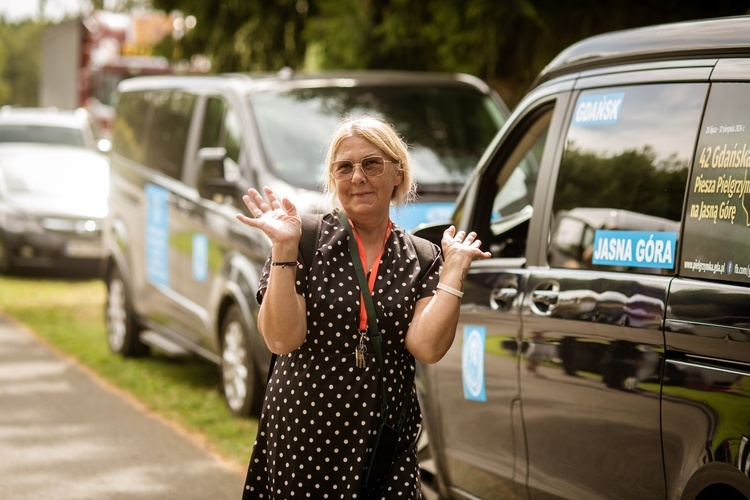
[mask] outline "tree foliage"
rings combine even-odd
[[[180,42],[186,56],[201,53],[210,56],[215,71],[276,71],[286,66],[298,70],[335,69],[399,69],[469,73],[488,80],[511,105],[518,100],[544,65],[568,45],[585,37],[608,31],[665,22],[748,13],[748,7],[730,0],[716,0],[710,3],[697,0],[627,0],[564,2],[557,0],[276,0],[227,0],[220,2],[207,2],[203,0],[152,0],[154,7],[196,16],[198,26]]]
[[[209,58],[214,72],[247,71],[277,71],[284,67],[300,70],[337,69],[397,69],[470,73],[488,81],[513,106],[526,91],[536,75],[561,50],[582,38],[607,31],[674,21],[750,13],[746,4],[732,0],[641,0],[637,2],[626,0],[563,2],[554,0],[217,0],[84,0],[82,11],[105,7],[119,11],[145,6],[194,16],[198,23],[182,37],[166,38],[155,51],[176,61],[200,54]],[[39,36],[44,23],[26,22],[11,25],[0,18],[0,102],[33,103],[36,99]]]
[[[306,47],[302,40],[302,31],[308,16],[308,3],[304,0],[228,0],[217,2],[174,0],[153,0],[153,6],[170,12],[177,10],[186,16],[191,15],[197,19],[197,25],[180,41],[166,40],[161,48],[165,56],[178,52],[187,57],[197,54],[210,56],[213,68],[218,71],[254,71],[277,70],[283,67],[302,68]],[[179,43],[180,51],[174,51],[174,43]]]
[[[0,105],[9,104],[23,106],[34,106],[37,102],[39,74],[38,70],[40,47],[40,39],[43,25],[32,21],[25,21],[18,23],[9,23],[0,17]]]

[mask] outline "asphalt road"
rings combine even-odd
[[[200,444],[200,439],[145,411],[137,402],[113,389],[100,379],[71,360],[52,351],[36,335],[0,314],[0,500],[54,499],[59,500],[173,500],[240,499],[245,471],[213,454]]]

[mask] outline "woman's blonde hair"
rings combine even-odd
[[[335,201],[336,183],[332,171],[332,164],[336,154],[343,140],[351,137],[361,137],[384,152],[394,168],[402,171],[403,180],[394,190],[391,201],[394,205],[399,206],[409,203],[416,197],[416,185],[411,174],[410,158],[407,150],[408,146],[405,142],[390,124],[379,118],[365,115],[355,117],[347,116],[341,120],[331,137],[326,155],[326,169],[325,190]]]

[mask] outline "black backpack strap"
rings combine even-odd
[[[299,255],[304,265],[310,268],[315,252],[320,234],[320,229],[322,225],[322,216],[311,214],[301,214],[302,226],[302,232],[299,245]],[[275,353],[272,353],[270,364],[266,380],[266,386],[270,379],[273,371],[277,356]]]
[[[311,214],[301,214],[302,226],[302,233],[299,245],[299,251],[304,265],[310,268],[313,259],[320,234],[320,230],[322,223],[322,216]]]
[[[429,268],[436,257],[435,245],[430,241],[412,234],[413,233],[406,232],[406,233],[414,245],[421,270],[420,273],[420,281]]]

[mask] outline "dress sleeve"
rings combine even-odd
[[[417,300],[427,297],[433,296],[436,290],[443,262],[442,254],[439,246],[432,244],[433,250],[433,258],[430,265],[426,271],[422,270],[420,273],[421,278],[419,283]]]

